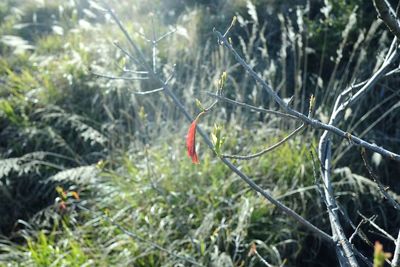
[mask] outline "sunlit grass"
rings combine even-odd
[[[95,260],[97,264],[127,264],[131,262],[139,266],[157,266],[177,261],[177,259],[153,249],[151,244],[130,238],[113,225],[100,216],[104,214],[134,233],[171,251],[190,256],[203,263],[212,262],[222,254],[238,248],[238,260],[248,262],[247,251],[251,243],[257,239],[262,251],[279,263],[280,259],[269,245],[288,239],[299,239],[291,224],[282,223],[278,232],[273,222],[283,215],[273,213],[275,209],[261,198],[244,187],[241,180],[230,174],[227,168],[209,154],[201,155],[201,165],[193,165],[186,155],[175,150],[184,140],[178,140],[166,145],[161,144],[153,147],[131,152],[118,159],[120,166],[117,170],[107,168],[107,161],[103,171],[100,175],[101,182],[96,186],[96,198],[87,200],[92,204],[90,212],[82,211],[83,219],[69,227],[65,225],[46,234],[41,230],[37,236],[28,237],[27,250],[22,246],[26,260],[40,266],[44,266],[56,261],[60,267],[64,264],[75,266],[85,263],[90,259]],[[271,176],[266,184],[272,184],[278,180],[278,176]],[[268,244],[260,241],[268,236]],[[103,254],[108,255],[107,259],[98,257]],[[291,249],[285,245],[279,250]],[[67,215],[63,220],[72,220]],[[131,261],[125,262],[131,256]]]
[[[96,77],[93,72],[119,76],[124,68],[136,69],[126,56],[112,44],[115,40],[125,48],[130,48],[121,32],[100,13],[84,5],[76,8],[74,2],[59,1],[42,2],[18,1],[18,10],[1,22],[0,35],[25,36],[34,47],[15,55],[16,48],[1,42],[0,77],[0,157],[14,158],[17,163],[10,167],[1,159],[0,178],[6,197],[0,199],[0,203],[12,203],[16,213],[27,214],[34,208],[39,211],[26,217],[12,217],[6,226],[12,230],[9,237],[0,238],[0,266],[173,266],[189,264],[178,255],[207,266],[259,266],[259,260],[248,255],[251,244],[256,243],[258,252],[276,267],[286,261],[293,265],[306,255],[307,262],[313,262],[320,249],[319,241],[249,188],[211,153],[198,137],[197,142],[200,164],[194,166],[186,155],[185,136],[189,124],[162,95],[135,96],[132,92],[152,89],[159,84],[146,81],[118,81]],[[215,90],[215,81],[223,71],[228,71],[228,79],[224,94],[254,105],[275,108],[223,49],[219,48],[211,31],[215,25],[224,29],[234,12],[244,11],[233,36],[234,44],[244,56],[251,60],[257,71],[265,70],[262,74],[285,98],[295,94],[295,103],[300,107],[302,87],[299,82],[292,89],[291,80],[301,81],[305,76],[304,86],[322,89],[322,77],[314,74],[286,71],[287,50],[278,50],[261,36],[255,15],[247,1],[234,1],[230,11],[225,5],[218,6],[227,14],[210,16],[205,6],[196,6],[171,16],[156,9],[175,5],[174,1],[119,1],[113,5],[135,41],[147,56],[151,57],[151,45],[142,37],[152,38],[153,29],[158,36],[176,27],[177,32],[158,45],[158,66],[163,77],[171,76],[173,65],[177,63],[171,86],[193,115],[198,113],[194,99],[207,103],[211,101],[203,92]],[[315,153],[316,137],[310,132],[304,132],[276,149],[252,161],[233,161],[264,189],[319,227],[328,231],[327,216],[315,187],[310,151]],[[294,127],[293,123],[219,103],[214,111],[199,123],[209,133],[215,123],[221,124],[226,141],[222,153],[246,155],[257,152],[279,141]],[[374,207],[379,195],[371,185],[348,172],[334,176],[334,185],[342,204],[353,214],[362,206]],[[57,185],[68,191],[79,192],[80,200],[67,200],[67,210],[60,210],[60,202],[55,191]],[[280,26],[282,40],[292,35],[300,42],[300,35],[291,28]],[[38,20],[48,23],[46,32],[35,34],[39,27],[31,24],[36,11]],[[52,152],[51,157],[27,159],[23,157],[37,151]],[[305,55],[292,44],[287,44],[301,62]],[[44,202],[34,207],[25,204],[38,199]],[[335,84],[345,84],[347,80],[335,78]],[[252,31],[245,30],[244,24],[255,25]],[[323,102],[321,110],[329,108],[330,102]],[[348,17],[341,17],[339,28]],[[384,210],[378,214],[386,221]],[[14,24],[29,23],[18,28]],[[0,14],[5,8],[0,3]]]

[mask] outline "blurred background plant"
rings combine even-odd
[[[101,8],[101,3],[86,0],[64,1],[37,1],[7,0],[0,3],[0,215],[0,265],[9,266],[24,264],[32,266],[168,266],[188,264],[173,254],[187,257],[206,266],[262,266],[262,261],[249,251],[255,250],[272,265],[329,266],[335,259],[324,245],[247,188],[200,145],[201,165],[193,167],[185,155],[184,138],[188,126],[175,107],[159,94],[141,95],[136,93],[156,88],[149,81],[109,79],[93,73],[124,77],[139,70],[116,46],[127,47],[122,35]],[[157,45],[157,72],[167,77],[174,71],[170,86],[195,115],[198,111],[193,99],[206,103],[213,101],[206,93],[215,91],[217,81],[224,70],[229,74],[224,93],[227,97],[257,106],[275,108],[274,103],[218,44],[212,33],[213,27],[224,29],[236,14],[238,22],[231,34],[233,43],[253,68],[287,100],[293,96],[295,109],[307,112],[310,94],[317,96],[316,117],[326,122],[336,96],[344,87],[361,81],[373,72],[390,45],[390,37],[376,17],[372,3],[359,0],[345,1],[243,1],[115,1],[111,3],[132,36],[151,60],[151,45],[147,40],[174,31]],[[318,131],[309,130],[271,153],[253,161],[240,163],[242,169],[276,197],[318,226],[328,231],[327,216],[315,187],[308,152],[315,147]],[[349,143],[343,142],[335,148],[335,187],[344,210],[357,222],[357,210],[369,215],[378,214],[376,221],[395,236],[399,220],[371,182],[357,150],[348,150]],[[214,123],[222,125],[226,140],[223,153],[248,154],[274,143],[296,126],[293,122],[222,103],[213,113],[201,120],[201,125],[211,133]],[[400,150],[398,76],[392,75],[379,84],[356,109],[346,111],[345,122],[339,127],[395,151]],[[400,185],[396,179],[400,170],[394,162],[382,160],[378,155],[369,155],[375,171],[398,200]],[[371,240],[380,239],[387,252],[394,248],[393,244],[374,232],[367,232]],[[372,257],[373,247],[355,239],[365,254]],[[110,218],[137,236],[132,237],[104,217]],[[71,197],[74,191],[79,197]]]

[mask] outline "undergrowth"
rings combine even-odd
[[[45,1],[29,2],[8,0],[0,5],[0,53],[0,245],[0,266],[190,266],[192,261],[207,266],[263,266],[260,260],[249,252],[254,243],[259,254],[274,265],[322,266],[335,260],[319,240],[248,188],[200,144],[199,152],[201,164],[194,167],[187,157],[183,142],[188,124],[171,104],[161,94],[141,96],[134,93],[155,88],[151,82],[111,80],[94,74],[111,74],[116,76],[137,70],[125,55],[111,43],[117,40],[125,47],[122,35],[103,13],[86,1]],[[197,111],[193,99],[198,98],[204,103],[212,102],[204,92],[215,90],[215,82],[223,71],[229,72],[225,96],[257,106],[275,108],[274,104],[217,44],[210,33],[214,23],[227,25],[233,15],[237,15],[238,25],[233,31],[233,42],[253,68],[288,100],[293,95],[295,108],[307,112],[307,100],[312,92],[318,98],[317,118],[325,121],[332,104],[330,100],[344,87],[369,73],[376,65],[369,60],[377,50],[385,53],[389,39],[378,22],[368,22],[352,11],[360,1],[340,2],[331,13],[329,7],[334,2],[326,1],[317,9],[299,5],[290,10],[282,3],[277,3],[266,11],[261,9],[263,1],[235,1],[231,6],[217,0],[214,4],[224,15],[209,10],[205,5],[188,4],[186,9],[167,1],[155,1],[151,4],[122,2],[115,6],[134,38],[149,55],[151,50],[142,34],[162,34],[173,29],[168,23],[175,23],[176,32],[160,44],[157,59],[158,72],[167,77],[175,70],[175,74],[170,81],[171,86],[194,115]],[[254,160],[238,162],[241,169],[271,194],[317,226],[328,232],[327,215],[316,189],[310,154],[316,147],[316,131],[308,130],[272,152]],[[214,122],[222,126],[225,137],[224,153],[248,155],[277,142],[295,127],[294,123],[220,102],[218,109],[200,122],[209,133]],[[358,152],[343,154],[350,147],[344,142],[334,150],[336,162],[334,184],[340,202],[350,218],[356,218],[359,208],[379,216],[377,222],[393,228],[398,216],[386,217],[387,206],[375,207],[380,197],[374,185],[365,177],[360,164],[349,170],[349,164],[360,160]],[[393,107],[398,99],[395,89],[396,78],[392,77],[362,105],[355,110],[347,110],[349,130],[388,145],[396,145],[396,113],[381,116],[386,107]],[[386,180],[396,174],[389,165],[376,160],[376,169],[381,170]],[[379,130],[362,130],[372,121],[381,121]],[[372,105],[377,110],[359,118]],[[148,10],[153,12],[153,22],[149,23]],[[365,246],[366,255],[373,255],[369,247]],[[335,44],[331,41],[332,36],[339,36]],[[171,12],[163,12],[163,7],[171,8]],[[392,194],[397,197],[395,186]]]
[[[300,255],[318,256],[319,244],[318,238],[313,238],[298,225],[289,220],[261,197],[243,186],[243,182],[208,153],[202,155],[201,164],[195,167],[187,160],[182,141],[171,136],[166,138],[167,142],[155,144],[120,154],[112,161],[105,160],[92,167],[99,171],[96,175],[93,169],[79,175],[75,169],[69,172],[81,178],[87,176],[86,186],[90,185],[90,193],[82,194],[79,201],[69,199],[65,210],[60,210],[58,202],[43,211],[53,213],[51,224],[45,227],[39,218],[31,219],[29,228],[21,230],[19,234],[26,240],[27,245],[11,246],[2,242],[0,258],[10,266],[23,262],[29,266],[76,266],[95,264],[101,266],[117,265],[122,266],[172,266],[186,263],[171,253],[187,257],[206,266],[229,266],[233,265],[259,266],[259,260],[248,255],[251,244],[255,243],[259,252],[273,264],[294,263]],[[244,163],[243,168],[260,184],[280,200],[320,227],[325,226],[327,217],[319,201],[315,201],[316,191],[307,149],[298,138],[282,146],[274,155],[270,154],[255,164]],[[347,179],[336,182],[343,200],[360,193],[358,188],[363,188],[363,193],[376,198],[376,192],[370,184],[358,180],[349,173]],[[139,238],[132,237],[109,220],[116,222]],[[164,248],[167,252],[155,248],[154,243]],[[287,152],[293,150],[300,152],[290,156]],[[74,190],[81,191],[82,187],[77,186]],[[299,166],[299,161],[307,164]]]

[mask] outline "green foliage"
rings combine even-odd
[[[391,258],[392,254],[390,253],[384,252],[383,247],[383,245],[378,241],[376,241],[374,247],[374,253],[373,266],[376,267],[382,267],[385,265],[385,261]]]
[[[124,70],[139,71],[123,53],[110,45],[108,40],[119,40],[122,47],[129,47],[113,24],[109,25],[101,12],[90,7],[88,1],[50,1],[36,2],[8,0],[0,5],[0,36],[0,53],[0,226],[0,266],[173,266],[188,263],[172,254],[189,258],[207,266],[237,265],[260,266],[259,260],[247,254],[254,242],[259,253],[274,265],[313,262],[320,250],[319,240],[312,238],[301,228],[248,188],[200,143],[201,164],[193,167],[184,150],[184,132],[188,124],[170,104],[157,94],[142,96],[132,93],[156,88],[158,84],[146,81],[123,81],[98,78],[91,72],[124,75]],[[235,61],[223,49],[217,49],[210,30],[215,26],[222,32],[236,13],[239,22],[231,31],[232,43],[262,76],[284,97],[294,96],[296,108],[306,113],[309,93],[316,93],[316,113],[322,121],[336,91],[323,92],[323,88],[340,88],[352,80],[353,76],[340,75],[359,68],[361,74],[368,73],[369,67],[342,66],[340,59],[350,51],[356,57],[368,52],[371,41],[355,45],[353,38],[356,27],[369,24],[372,20],[363,21],[364,7],[360,1],[328,1],[319,8],[332,5],[331,11],[324,16],[320,9],[308,11],[302,6],[295,6],[296,12],[289,12],[285,6],[293,2],[277,1],[264,13],[265,0],[255,1],[233,1],[231,6],[217,0],[213,4],[217,13],[198,2],[185,6],[173,1],[155,1],[151,3],[118,2],[115,6],[133,38],[148,56],[152,54],[151,48],[142,33],[149,39],[153,33],[159,36],[172,29],[168,22],[176,22],[176,33],[160,44],[156,60],[159,72],[167,78],[172,72],[171,64],[178,63],[170,86],[195,115],[198,111],[192,100],[197,97],[206,107],[210,99],[200,92],[222,90],[228,96],[258,106],[275,108],[270,99],[235,65]],[[252,161],[239,162],[240,168],[275,197],[318,226],[327,230],[327,220],[316,190],[309,153],[316,145],[311,131]],[[279,141],[294,127],[293,123],[219,103],[214,111],[200,122],[212,136],[218,154],[252,154]],[[335,175],[335,189],[339,193],[341,202],[354,218],[357,209],[367,206],[376,211],[374,204],[378,197],[376,189],[364,179],[346,170]],[[383,39],[381,48],[385,49],[387,41],[379,29],[371,34]],[[356,13],[354,28],[345,31],[349,18]],[[370,59],[361,56],[357,66],[370,66]],[[337,63],[336,75],[329,69]],[[338,52],[337,46],[342,43],[344,48]],[[79,199],[73,198],[72,191],[79,195]],[[323,67],[314,63],[324,61]],[[330,71],[319,72],[320,67]],[[385,211],[380,209],[385,220]]]
[[[100,255],[106,255],[103,264],[126,264],[131,263],[137,266],[158,266],[177,262],[176,258],[153,249],[149,242],[153,242],[179,254],[189,256],[204,264],[215,264],[223,259],[233,261],[250,263],[252,259],[247,257],[248,248],[255,239],[259,240],[260,251],[267,255],[278,265],[282,259],[268,244],[275,244],[283,240],[299,239],[291,224],[280,225],[280,232],[274,226],[274,221],[278,216],[274,212],[274,208],[243,186],[241,181],[236,177],[231,175],[227,168],[213,160],[210,154],[206,154],[202,164],[197,167],[193,166],[183,153],[168,157],[164,156],[172,149],[178,151],[179,142],[169,142],[173,147],[162,145],[148,149],[133,151],[118,160],[122,165],[116,170],[107,168],[101,173],[102,178],[97,190],[98,197],[92,200],[92,212],[83,212],[86,223],[74,226],[74,232],[89,238],[85,239],[70,235],[67,228],[60,232],[55,230],[48,234],[39,233],[37,239],[28,238],[28,250],[24,257],[27,262],[33,261],[37,265],[45,265],[50,261],[62,260],[64,264],[73,264],[80,260],[88,261],[79,253],[90,249],[101,250],[95,254],[87,256],[97,262]],[[107,215],[130,231],[145,238],[146,242],[129,237],[99,216],[96,211],[107,210]],[[283,250],[296,251],[296,245],[280,245],[281,254],[290,255]],[[268,236],[268,243],[261,241]],[[186,184],[194,184],[190,189]],[[67,258],[61,255],[72,255]],[[94,235],[95,230],[101,231]],[[271,180],[275,177],[265,177]],[[178,243],[171,240],[180,240]]]
[[[221,261],[243,262],[247,267],[257,263],[246,255],[252,242],[257,242],[258,251],[275,264],[281,264],[285,257],[292,262],[303,249],[302,241],[306,236],[272,206],[243,186],[243,182],[208,153],[201,153],[202,164],[197,166],[192,165],[183,151],[179,149],[182,140],[173,141],[172,136],[167,144],[155,145],[151,148],[141,147],[113,159],[114,162],[106,161],[100,165],[104,168],[92,189],[94,191],[85,197],[85,205],[91,205],[90,211],[80,211],[78,223],[74,223],[69,228],[71,232],[80,236],[71,236],[68,230],[57,231],[35,238],[37,232],[32,232],[33,236],[28,235],[28,249],[36,253],[23,252],[25,247],[21,245],[24,261],[32,261],[38,264],[49,259],[53,261],[62,259],[63,264],[75,264],[74,257],[64,257],[70,254],[86,262],[97,262],[105,265],[116,264],[133,264],[137,266],[157,266],[179,262],[175,257],[155,250],[151,242],[155,243],[170,251],[193,258],[197,261],[207,265],[216,264]],[[309,164],[301,171],[292,172],[291,170],[302,170],[297,167],[299,162],[304,162],[304,154],[308,151],[298,140],[285,145],[263,160],[256,166],[246,164],[242,165],[256,181],[271,190],[274,195],[306,217],[316,215],[315,210],[322,210],[315,201],[315,193]],[[89,168],[83,169],[87,174],[73,170],[61,174],[55,174],[53,181],[68,180],[79,181],[83,184],[89,184],[94,170]],[[146,240],[131,238],[113,224],[101,217],[102,210],[107,216],[138,236]],[[93,252],[82,259],[79,252],[88,250]],[[77,214],[64,218],[70,225]],[[292,153],[289,158],[287,152],[298,149],[305,152]],[[111,167],[118,161],[118,168]],[[81,180],[87,176],[90,180]],[[317,224],[324,224],[320,219]],[[274,175],[281,172],[282,176]],[[232,135],[229,139],[237,138]]]

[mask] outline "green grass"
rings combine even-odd
[[[112,163],[104,162],[105,166],[92,190],[94,195],[82,200],[82,205],[87,206],[90,211],[75,213],[79,208],[72,210],[59,218],[60,222],[47,232],[41,231],[27,236],[27,245],[19,246],[25,262],[29,262],[34,266],[47,266],[51,263],[58,262],[53,266],[78,266],[91,260],[100,266],[106,266],[110,264],[122,265],[149,266],[171,265],[182,260],[153,248],[149,242],[155,243],[172,252],[190,257],[205,265],[214,264],[223,258],[254,265],[256,261],[246,256],[252,242],[258,242],[259,250],[273,263],[280,264],[283,260],[274,247],[285,257],[294,256],[300,251],[300,241],[305,235],[294,228],[292,223],[285,221],[283,215],[276,212],[275,208],[246,187],[243,182],[208,153],[201,155],[201,165],[193,165],[182,150],[183,140],[178,140],[167,145],[163,144],[124,154],[113,163],[119,166],[116,170],[106,167]],[[281,184],[290,178],[280,178],[273,173],[256,179],[261,183],[267,185],[275,184],[275,188],[271,188],[276,196],[281,194]],[[146,243],[129,237],[114,225],[105,219],[102,215],[111,218],[126,229],[145,239]],[[253,169],[254,174],[263,172],[264,168],[274,168],[274,163],[266,159]],[[273,156],[276,163],[288,157],[282,152],[280,157]],[[290,196],[286,202],[294,204],[299,201]],[[287,164],[295,160],[293,156],[286,164],[286,169],[295,168]],[[287,150],[296,146],[288,144],[281,148]],[[282,219],[281,225],[275,223]],[[306,172],[310,171],[308,166]]]
[[[28,244],[16,247],[21,258],[11,263],[28,262],[33,266],[45,266],[50,262],[56,262],[54,266],[78,266],[84,263],[94,263],[99,266],[117,265],[122,266],[170,266],[183,261],[172,255],[154,248],[154,243],[168,251],[191,259],[204,265],[218,265],[223,261],[233,262],[247,266],[258,266],[259,260],[247,255],[252,243],[256,242],[258,250],[269,262],[279,265],[286,261],[293,263],[304,251],[317,248],[307,248],[303,242],[310,236],[273,206],[245,186],[244,182],[234,175],[212,155],[206,151],[200,154],[201,165],[193,165],[183,149],[184,140],[171,135],[161,142],[157,142],[150,147],[144,146],[118,155],[113,161],[105,160],[97,165],[102,168],[87,194],[83,194],[79,204],[89,209],[84,211],[70,203],[67,213],[57,217],[58,222],[49,231],[33,231],[23,236]],[[286,204],[317,225],[323,226],[326,216],[316,197],[310,161],[306,159],[308,148],[302,144],[301,139],[296,139],[280,147],[276,151],[261,158],[257,164],[243,163],[242,168],[257,182]],[[140,238],[131,238],[108,219],[114,221]],[[307,163],[302,167],[299,162]],[[2,256],[7,258],[7,253]]]
[[[124,82],[95,77],[91,72],[121,74],[121,67],[135,68],[110,41],[118,40],[123,47],[129,47],[121,33],[99,13],[93,9],[96,19],[86,10],[85,1],[48,1],[43,5],[21,1],[8,1],[0,6],[0,14],[7,13],[8,17],[1,16],[0,34],[22,37],[35,47],[15,55],[16,46],[0,42],[0,223],[0,266],[191,266],[184,258],[208,266],[263,266],[257,257],[247,255],[254,242],[259,254],[274,266],[311,264],[330,259],[322,253],[333,253],[316,238],[253,191],[214,156],[198,136],[200,165],[193,165],[186,154],[185,135],[189,124],[165,97],[160,95],[134,96],[132,92],[152,89],[159,85],[146,81]],[[218,49],[210,30],[215,26],[220,30],[230,23],[231,15],[238,10],[241,21],[232,34],[234,44],[240,51],[285,98],[295,94],[295,108],[307,108],[308,93],[324,89],[329,80],[312,68],[304,74],[299,70],[290,70],[286,65],[293,57],[303,63],[307,53],[297,48],[305,44],[304,36],[319,44],[315,51],[323,50],[323,30],[328,26],[340,37],[356,0],[348,5],[341,0],[333,13],[342,14],[337,25],[314,25],[312,21],[305,22],[312,29],[316,27],[316,36],[296,32],[294,28],[276,24],[280,34],[271,33],[272,39],[265,39],[260,32],[262,25],[255,23],[251,5],[237,0],[230,9],[218,4],[226,16],[206,16],[206,6],[193,6],[185,10],[176,9],[178,16],[173,18],[159,10],[154,16],[165,15],[165,20],[156,21],[158,35],[170,30],[167,20],[176,21],[183,28],[160,44],[158,58],[161,74],[170,75],[173,64],[177,63],[175,76],[170,86],[194,116],[198,111],[193,100],[198,97],[205,105],[211,101],[203,92],[215,90],[215,82],[223,71],[228,71],[225,95],[258,106],[275,108],[223,49]],[[251,161],[233,161],[252,179],[275,197],[317,226],[329,232],[328,216],[315,186],[310,153],[317,145],[316,132],[308,130],[273,151]],[[296,125],[275,117],[261,115],[220,102],[213,112],[201,119],[200,125],[209,133],[215,123],[223,126],[222,134],[226,137],[222,153],[246,155],[260,151],[285,137]],[[381,200],[378,191],[368,180],[343,169],[334,173],[334,184],[338,199],[350,217],[357,221],[356,212],[362,209],[381,216],[377,220],[397,229],[398,214],[389,220],[386,216],[391,213],[386,205],[375,205]],[[169,4],[158,1],[154,5],[121,3],[115,7],[135,40],[147,55],[151,55],[149,44],[134,31],[142,25],[147,35],[153,29],[146,12]],[[317,118],[326,116],[323,112],[330,109],[332,95],[321,93]],[[31,25],[35,12],[38,22],[63,28],[55,32],[48,27],[39,33],[38,25]],[[338,75],[332,78],[332,86],[351,82],[339,75],[342,68],[338,65]],[[276,49],[290,36],[298,38],[286,50]],[[336,58],[336,49],[310,57]],[[360,53],[351,42],[346,44],[345,53]],[[73,192],[78,192],[80,199],[73,198]],[[369,63],[360,72],[368,72]],[[255,26],[246,29],[243,23]],[[375,35],[380,38],[382,32],[378,30]],[[11,6],[19,8],[11,13]],[[367,49],[369,44],[363,44],[362,49]],[[350,161],[337,166],[348,166]],[[259,6],[264,1],[254,1]],[[89,23],[91,27],[81,27]]]

